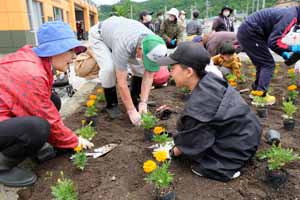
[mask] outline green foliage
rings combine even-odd
[[[235,75],[231,73],[230,73],[226,75],[226,79],[229,80],[235,80],[236,82],[237,78],[236,75]]]
[[[105,102],[106,101],[104,93],[100,93],[95,96],[97,96],[96,100],[99,102]]]
[[[246,83],[247,79],[247,78],[244,74],[240,74],[240,83]]]
[[[260,152],[257,155],[258,158],[262,160],[265,159],[267,159],[268,164],[268,168],[271,172],[273,170],[278,170],[283,168],[284,166],[290,162],[294,161],[296,158],[296,156],[294,154],[292,149],[287,149],[283,148],[280,146],[272,145],[272,147],[266,151]]]
[[[62,179],[58,179],[58,180],[56,184],[57,185],[51,186],[51,193],[53,197],[54,200],[77,200],[78,198],[78,194],[76,191],[73,183],[72,180],[64,178],[62,173]]]
[[[253,100],[253,104],[256,106],[264,107],[265,106],[267,102],[265,97],[255,96],[254,96]]]
[[[154,135],[152,139],[152,141],[156,142],[163,145],[169,141],[171,141],[171,138],[167,136],[169,135],[166,133],[164,133],[160,135]]]
[[[83,151],[82,151],[75,153],[75,155],[73,157],[72,161],[76,168],[77,168],[83,171],[87,162],[88,159],[86,155]]]
[[[145,179],[148,183],[154,184],[154,186],[158,189],[162,189],[170,187],[171,184],[173,180],[173,174],[172,174],[168,171],[170,164],[170,162],[166,162],[159,166],[151,173],[146,176]]]
[[[76,130],[75,133],[80,136],[88,140],[92,140],[92,139],[96,134],[97,133],[94,127],[91,126],[92,122],[92,120],[89,124],[85,125],[83,123],[82,127]]]
[[[205,9],[206,11],[206,0],[163,0],[165,1],[157,0],[151,0],[139,3],[135,2],[131,2],[128,0],[122,0],[121,3],[110,6],[104,5],[106,6],[101,6],[101,10],[99,11],[100,15],[100,19],[102,20],[108,17],[111,12],[117,12],[123,16],[129,17],[130,13],[130,7],[132,4],[133,12],[133,18],[138,20],[138,14],[143,10],[155,11],[155,14],[160,11],[164,11],[166,5],[168,10],[173,7],[177,8],[179,10],[185,10],[188,14],[191,7],[199,10],[204,12],[200,12],[200,18],[204,18],[206,14]],[[238,13],[243,13],[247,12],[247,7],[249,8],[248,11],[250,15],[252,11],[256,11],[256,3],[253,9],[251,1],[223,0],[209,0],[210,5],[208,11],[209,17],[215,16],[219,14],[221,9],[224,5],[228,5],[237,10]],[[278,1],[274,0],[266,0],[266,7],[271,7]],[[190,18],[192,16],[187,15],[187,18]]]
[[[180,90],[181,93],[185,94],[189,94],[190,93],[190,89],[187,87],[181,87]]]
[[[287,95],[289,100],[292,101],[296,100],[296,98],[298,94],[299,93],[295,90],[290,90],[292,91],[288,91]]]
[[[292,101],[284,101],[283,103],[283,107],[282,107],[284,112],[287,116],[289,118],[293,118],[294,113],[295,113],[297,108],[296,107],[293,103]]]
[[[146,113],[143,113],[141,117],[141,122],[142,126],[144,129],[149,130],[153,128],[156,124],[158,121],[158,119],[150,112]]]
[[[88,117],[98,116],[97,115],[97,111],[98,111],[96,107],[96,105],[92,105],[94,106],[88,107],[86,109],[85,116]]]

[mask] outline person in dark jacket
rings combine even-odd
[[[139,15],[139,21],[142,23],[148,28],[152,31],[154,32],[155,27],[154,26],[152,22],[152,18],[153,12],[149,12],[145,10],[146,11],[142,11]]]
[[[230,17],[233,11],[233,9],[226,5],[226,6],[223,7],[218,17],[214,20],[212,28],[212,30],[217,32],[220,31],[225,31],[234,32],[234,27],[232,19]]]
[[[187,36],[198,35],[200,36],[202,34],[202,30],[201,23],[198,18],[199,16],[199,12],[198,10],[194,10],[192,14],[193,15],[193,19],[189,22],[188,23],[186,27]]]
[[[160,27],[164,20],[164,17],[162,12],[158,12],[156,16],[156,20],[154,24],[154,28],[155,29],[154,31],[156,35],[157,33],[157,36],[160,32]]]
[[[287,35],[293,26],[299,23],[300,17],[299,18],[300,11],[300,7],[292,7],[290,8],[270,8],[264,9],[249,16],[241,26],[239,27],[237,35],[239,42],[244,50],[250,58],[252,62],[256,67],[256,79],[252,86],[251,96],[258,96],[262,95],[266,97],[268,104],[275,104],[275,97],[267,94],[268,87],[272,77],[275,67],[275,63],[272,55],[269,50],[269,48],[277,54],[282,56],[285,60],[289,60],[291,56],[290,52],[300,53],[300,48],[295,48],[298,46],[289,46],[283,43],[282,39]]]
[[[251,110],[247,103],[243,100],[239,93],[234,89],[222,78],[217,77],[214,73],[205,73],[205,67],[210,63],[210,57],[208,52],[201,45],[191,42],[182,42],[178,47],[173,54],[158,61],[161,64],[165,65],[169,64],[172,65],[171,74],[176,83],[176,87],[187,87],[192,91],[189,99],[186,103],[183,111],[177,123],[177,130],[174,136],[174,140],[175,146],[170,150],[170,155],[176,157],[181,155],[189,159],[192,163],[192,172],[198,175],[221,181],[228,181],[239,176],[240,170],[255,153],[260,142],[261,134],[261,126],[256,116]]]

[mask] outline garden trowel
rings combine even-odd
[[[94,149],[94,152],[86,153],[85,152],[86,156],[90,156],[94,158],[94,159],[104,155],[106,154],[118,146],[118,144],[109,144],[105,145],[96,149]]]

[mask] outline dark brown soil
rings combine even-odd
[[[133,127],[124,113],[122,120],[109,121],[105,114],[101,113],[98,119],[97,134],[93,141],[96,147],[111,143],[117,143],[120,145],[111,152],[103,157],[95,159],[90,158],[84,171],[78,171],[71,163],[67,156],[62,156],[38,166],[33,170],[38,174],[39,179],[33,187],[20,192],[20,199],[42,200],[51,200],[51,187],[60,176],[60,171],[64,171],[64,176],[73,180],[77,188],[80,200],[96,200],[100,199],[107,200],[148,200],[153,199],[153,187],[145,182],[143,179],[145,175],[142,168],[143,162],[152,158],[151,153],[146,147],[152,144],[144,141],[143,130]],[[236,180],[225,183],[219,182],[194,175],[187,164],[176,161],[172,161],[171,168],[171,172],[175,174],[174,184],[176,193],[176,199],[181,200],[261,200],[293,200],[300,199],[300,165],[295,163],[291,164],[286,167],[289,173],[288,182],[278,190],[274,190],[264,182],[266,163],[253,159],[246,167],[242,169],[242,176]],[[265,142],[264,137],[265,132],[270,128],[276,129],[281,132],[283,146],[293,148],[299,152],[300,138],[299,113],[296,118],[297,121],[294,132],[288,132],[283,129],[281,105],[283,96],[286,92],[286,88],[288,84],[287,69],[283,66],[279,72],[277,77],[272,81],[273,94],[277,96],[277,103],[270,107],[268,118],[261,120],[263,127],[263,136],[261,142],[260,150],[268,148],[268,146]],[[182,109],[183,103],[179,96],[175,87],[169,85],[169,87],[153,90],[151,96],[151,100],[157,101],[160,105],[164,104],[171,105],[178,113]],[[84,107],[65,121],[67,126],[74,130],[79,127],[83,118],[83,111]],[[179,114],[173,114],[170,120],[159,122],[167,127],[170,132],[175,130],[176,119]],[[238,86],[243,89],[250,86],[252,81],[248,80],[246,84]],[[249,104],[250,102],[248,93],[242,95]],[[246,68],[248,77],[251,78],[250,71]]]

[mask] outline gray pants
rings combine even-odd
[[[103,39],[99,33],[98,26],[93,26],[90,31],[89,34],[89,43],[95,57],[95,59],[97,63],[100,67],[99,74],[100,81],[102,85],[102,87],[107,88],[111,88],[115,86],[116,84],[116,78],[115,67],[113,63],[112,55],[111,51],[103,41]],[[135,76],[142,77],[144,73],[144,67],[140,65],[133,65],[129,64],[129,68],[131,73]]]

